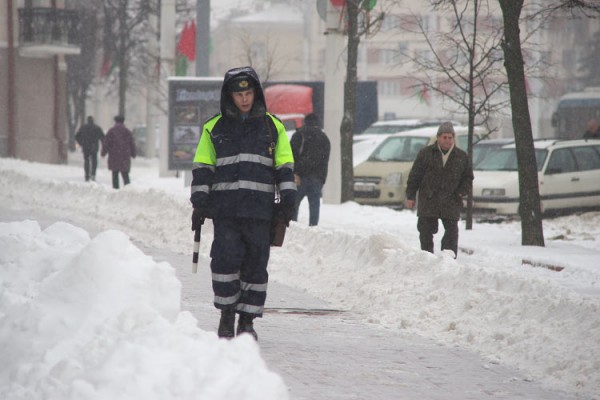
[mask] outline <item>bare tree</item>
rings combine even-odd
[[[104,22],[104,34],[103,43],[105,53],[110,55],[112,66],[117,69],[118,110],[119,114],[125,114],[126,102],[126,94],[130,86],[129,78],[133,75],[146,77],[147,54],[145,47],[147,42],[148,24],[148,17],[150,13],[158,13],[157,0],[103,0]],[[133,69],[136,73],[132,74]]]
[[[367,18],[365,11],[371,2],[367,0],[346,0],[346,23],[348,40],[347,49],[346,78],[344,93],[344,107],[343,116],[340,128],[341,148],[341,167],[342,172],[341,180],[342,184],[341,191],[341,202],[353,200],[353,166],[352,147],[354,131],[354,126],[357,92],[357,70],[358,48],[360,41],[360,37],[377,30],[375,29],[383,19],[384,13],[380,13],[373,18]]]
[[[586,16],[596,18],[598,18],[600,13],[600,3],[596,0],[539,0],[534,3],[540,14],[552,14],[558,12],[569,11],[573,13],[582,13]]]
[[[544,240],[539,191],[530,115],[528,106],[523,55],[521,48],[520,31],[519,24],[525,0],[498,0],[503,14],[504,30],[504,39],[502,45],[510,88],[513,127],[515,134],[519,179],[520,202],[519,213],[521,218],[522,238],[522,245],[545,246]],[[537,4],[538,15],[542,16],[563,10],[577,10],[597,16],[600,12],[600,5],[597,1],[585,0],[551,0]]]
[[[523,0],[499,0],[502,11],[504,24],[504,39],[502,45],[505,58],[505,65],[510,85],[510,93],[513,127],[515,135],[519,180],[520,203],[519,212],[521,218],[522,238],[522,245],[545,246],[544,240],[537,171],[530,116],[527,97],[523,56],[522,52],[519,25],[521,12],[523,5]]]
[[[447,16],[449,24],[447,29],[430,30],[425,24],[421,16],[413,14],[404,20],[403,29],[424,38],[428,52],[413,52],[405,51],[401,54],[403,62],[411,65],[411,80],[417,82],[411,87],[439,94],[446,109],[454,114],[459,113],[467,116],[468,126],[468,140],[467,153],[472,161],[473,136],[475,125],[486,125],[491,132],[490,118],[502,114],[508,103],[506,96],[508,84],[502,72],[502,59],[501,48],[502,26],[495,25],[486,0],[431,0],[432,7],[441,15]],[[473,196],[472,191],[467,198],[466,229],[472,229],[472,202]]]
[[[96,38],[97,26],[96,22],[97,8],[97,4],[91,0],[85,1],[72,1],[67,5],[79,9],[81,21],[81,46],[80,55],[66,56],[67,74],[67,107],[68,145],[71,150],[75,150],[75,142],[74,138],[77,128],[83,124],[86,113],[86,101],[89,95],[89,90],[93,81],[95,73],[95,68],[97,43]]]
[[[259,35],[254,34],[250,34],[246,31],[242,31],[237,38],[243,51],[240,62],[246,65],[252,66],[257,72],[260,77],[262,82],[267,82],[272,77],[283,70],[290,61],[298,61],[276,56],[280,48],[280,43],[276,36],[267,31]]]

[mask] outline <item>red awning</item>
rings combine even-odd
[[[302,114],[306,115],[313,112],[313,108],[312,99],[313,89],[309,86],[289,84],[276,84],[263,89],[268,112],[275,114]]]

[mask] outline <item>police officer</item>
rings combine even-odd
[[[198,230],[205,218],[212,218],[214,229],[214,238],[210,252],[214,306],[222,311],[217,336],[224,338],[229,338],[247,332],[257,339],[253,324],[254,318],[262,316],[267,293],[268,272],[267,265],[270,253],[272,219],[288,223],[293,215],[296,196],[293,168],[293,156],[284,126],[277,118],[267,112],[265,98],[257,73],[250,67],[239,67],[226,72],[221,90],[220,113],[205,122],[194,158],[192,175],[191,200],[194,209],[192,217],[192,230]],[[273,205],[277,191],[281,200],[278,205]],[[234,333],[236,312],[239,316],[237,329]]]

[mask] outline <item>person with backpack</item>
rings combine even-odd
[[[306,116],[304,120],[304,126],[297,130],[291,139],[291,145],[295,162],[294,169],[298,191],[296,206],[293,220],[297,222],[299,207],[305,195],[308,199],[309,205],[309,226],[317,226],[319,221],[320,207],[320,201],[322,193],[322,189],[327,177],[330,152],[330,142],[326,134],[321,130],[319,118],[316,114],[312,113]]]
[[[275,220],[288,224],[293,215],[296,197],[296,186],[294,182],[294,160],[284,125],[274,116],[267,112],[264,94],[257,73],[250,67],[238,67],[226,72],[221,90],[220,113],[210,118],[204,123],[193,162],[191,190],[192,216],[192,230],[198,231],[206,218],[212,218],[214,237],[210,252],[214,306],[221,311],[218,334],[222,338],[228,338],[247,333],[258,339],[253,323],[255,318],[262,317],[267,293],[268,275],[267,268],[270,252],[272,224]],[[236,314],[240,315],[234,331]],[[277,193],[280,203],[275,203]]]
[[[80,146],[82,150],[84,158],[84,166],[85,182],[90,180],[95,181],[97,166],[97,156],[99,148],[99,143],[103,141],[104,137],[104,133],[100,127],[94,123],[94,118],[88,115],[86,124],[82,125],[75,135],[75,140]]]

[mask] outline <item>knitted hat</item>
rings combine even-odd
[[[439,136],[445,133],[450,133],[453,135],[455,134],[454,127],[453,129],[453,125],[450,121],[446,121],[441,124],[440,125],[437,132],[437,136]]]

